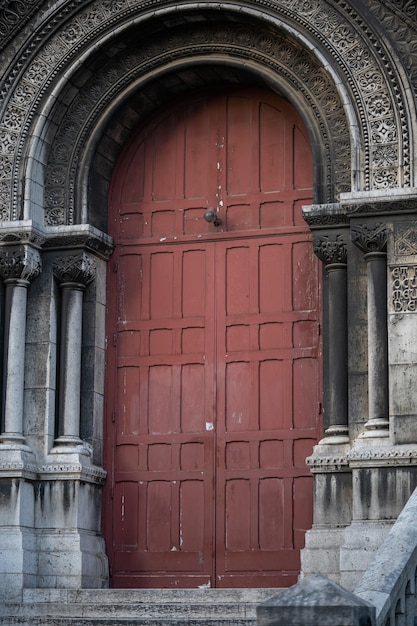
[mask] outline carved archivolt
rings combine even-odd
[[[103,84],[96,83],[98,98],[78,98],[77,108],[68,113],[66,124],[61,126],[52,149],[47,181],[49,223],[70,223],[74,220],[73,191],[76,181],[77,164],[95,120],[124,87],[123,78],[133,80],[153,68],[164,67],[174,53],[183,58],[195,50],[208,55],[223,49],[229,56],[233,47],[236,58],[249,60],[279,74],[296,89],[296,75],[306,103],[313,112],[318,133],[322,133],[325,146],[324,154],[334,163],[325,165],[328,201],[334,201],[337,191],[382,189],[414,186],[409,140],[412,135],[407,88],[382,37],[377,37],[368,24],[347,1],[330,2],[323,0],[249,0],[244,4],[231,1],[222,3],[221,11],[218,4],[209,1],[197,4],[187,0],[180,6],[183,12],[209,9],[218,11],[220,21],[222,11],[236,12],[242,25],[246,14],[265,23],[265,32],[253,27],[237,29],[232,27],[195,29],[188,39],[165,38],[139,47],[134,53],[118,60],[100,75]],[[58,82],[65,73],[68,78],[81,61],[117,32],[119,37],[134,24],[146,32],[146,20],[157,19],[155,11],[168,20],[172,10],[178,18],[181,9],[171,0],[95,0],[90,2],[62,2],[60,10],[53,15],[54,30],[45,22],[22,54],[15,56],[1,85],[1,93],[4,99],[0,114],[0,220],[18,219],[21,213],[19,180],[24,179],[28,149],[34,155],[45,150],[43,145],[38,151],[30,138],[38,116],[48,114],[54,98],[59,96]],[[51,166],[58,156],[70,163],[69,172]],[[63,185],[73,189],[68,198],[55,198],[56,190]],[[65,153],[70,136],[77,154]],[[43,137],[33,141],[47,142],[47,128],[43,128]],[[69,118],[77,111],[75,123],[68,125]],[[35,180],[36,184],[43,186],[43,180]]]

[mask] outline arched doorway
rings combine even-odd
[[[304,463],[319,435],[320,399],[319,277],[308,229],[301,216],[301,205],[312,201],[312,160],[306,131],[296,111],[286,100],[266,90],[235,88],[194,95],[166,108],[139,130],[118,161],[111,187],[109,229],[115,240],[115,251],[109,265],[106,466],[109,471],[104,523],[114,587],[253,587],[289,585],[295,583],[299,568],[299,552],[312,519],[312,480]],[[215,212],[215,221],[205,221],[206,211]]]

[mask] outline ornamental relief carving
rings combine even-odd
[[[41,271],[41,260],[39,252],[28,246],[4,246],[0,247],[0,275],[3,280],[16,279],[25,280],[29,282],[35,278]]]
[[[211,42],[207,50],[237,55],[237,45],[245,44],[239,53],[265,64],[264,49],[269,53],[268,64],[299,92],[304,94],[306,103],[315,113],[317,120],[325,114],[326,122],[319,121],[328,164],[327,188],[329,196],[333,193],[334,183],[332,175],[332,164],[338,172],[337,186],[339,191],[348,191],[350,187],[350,151],[349,132],[342,104],[330,78],[302,48],[287,39],[265,33],[259,34],[259,30],[225,27],[221,30],[205,28],[193,28],[191,43],[189,32],[177,32],[174,41],[173,37],[143,42],[139,50],[130,50],[128,58],[123,57],[114,60],[102,69],[75,98],[62,121],[49,157],[45,180],[45,219],[47,224],[74,223],[74,189],[77,166],[84,147],[84,141],[91,135],[96,115],[112,101],[119,92],[146,69],[150,71],[155,63],[160,63],[161,59],[172,60],[191,54],[201,54],[205,49],[206,42]],[[329,126],[334,134],[333,147],[329,135]]]
[[[337,234],[335,235],[318,235],[313,238],[313,248],[315,255],[326,265],[337,264],[341,264],[345,265],[347,262],[347,247],[345,239],[342,234]]]
[[[383,222],[382,224],[376,224],[372,226],[355,224],[351,225],[351,235],[352,241],[360,250],[366,254],[374,252],[386,252],[387,240],[387,233],[386,226]]]
[[[395,256],[402,256],[417,255],[417,223],[411,220],[410,222],[394,223],[394,252]]]
[[[85,286],[91,282],[95,278],[96,272],[96,267],[93,260],[85,253],[59,257],[54,261],[54,273],[60,283],[71,283],[80,284]]]
[[[354,97],[356,110],[364,128],[364,165],[365,189],[382,189],[410,185],[409,132],[401,88],[396,85],[396,75],[387,54],[366,23],[346,1],[338,0],[338,7],[332,7],[324,0],[257,0],[256,8],[260,16],[263,9],[284,22],[290,21],[296,29],[309,33],[312,41],[311,49],[317,48],[317,41],[325,54],[333,58],[336,70],[344,79]],[[113,31],[116,26],[134,15],[138,17],[159,8],[172,6],[171,0],[96,0],[88,4],[84,3],[76,15],[66,19],[65,25],[57,28],[47,42],[31,60],[24,54],[17,62],[19,68],[12,68],[10,76],[20,68],[22,77],[16,87],[13,82],[3,84],[2,92],[7,100],[5,111],[0,121],[0,152],[5,158],[5,164],[0,172],[0,179],[4,184],[0,202],[0,215],[15,219],[19,218],[16,193],[12,188],[12,179],[17,178],[23,161],[28,130],[42,98],[56,75],[62,72],[71,59],[75,59],[101,33]],[[243,29],[240,34],[240,45],[249,47],[250,35]],[[159,49],[149,45],[142,53],[150,60]],[[316,84],[310,88],[317,94],[320,90],[320,79],[318,75]],[[380,144],[391,147],[382,154],[375,148]],[[264,36],[263,41],[264,51],[272,44]],[[286,52],[283,46],[280,51],[283,65]],[[218,28],[218,36],[223,37],[223,30]],[[58,220],[65,219],[58,210]],[[399,162],[403,164],[400,177]],[[337,137],[337,126],[332,133]],[[210,51],[213,41],[207,44]]]

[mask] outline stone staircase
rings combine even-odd
[[[131,590],[69,590],[47,589],[24,589],[21,603],[0,605],[0,626],[137,626],[179,626],[183,624],[189,626],[256,626],[256,606],[276,593],[277,589],[233,589]]]

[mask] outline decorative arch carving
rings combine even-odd
[[[371,191],[414,186],[414,174],[411,167],[411,145],[414,117],[411,111],[410,90],[400,75],[399,63],[382,38],[377,36],[366,19],[346,0],[330,3],[326,0],[247,0],[243,3],[231,0],[222,4],[222,10],[209,0],[203,4],[186,0],[180,5],[170,0],[94,0],[88,3],[62,2],[60,10],[53,15],[54,30],[46,19],[23,53],[15,56],[3,83],[3,106],[0,111],[0,219],[12,221],[21,217],[22,190],[17,182],[26,178],[36,186],[25,194],[39,214],[43,209],[43,178],[36,171],[42,171],[51,135],[47,120],[51,107],[58,100],[75,69],[96,50],[112,41],[117,49],[117,40],[133,26],[147,33],[158,17],[165,21],[184,20],[197,9],[202,20],[205,10],[217,11],[219,18],[227,12],[249,25],[243,29],[230,28],[230,24],[215,30],[227,55],[233,46],[242,59],[246,50],[248,59],[279,73],[290,84],[296,72],[290,67],[292,76],[284,76],[292,61],[284,58],[285,38],[291,51],[311,63],[314,59],[318,83],[307,82],[303,95],[305,106],[316,107],[316,134],[331,128],[326,155],[337,160],[334,175],[326,174],[327,201],[334,200],[338,191]],[[156,55],[168,54],[168,48],[150,42],[138,52],[133,64],[142,73],[157,60]],[[46,220],[55,223],[74,221],[74,199],[64,199],[64,215]],[[326,91],[333,83],[333,103],[320,101],[319,82],[324,81]],[[81,155],[86,124],[81,133],[74,127],[74,144]],[[264,24],[264,32],[258,40],[250,32],[255,21]],[[98,120],[99,112],[92,106],[87,113],[87,121]],[[178,42],[167,35],[164,45],[179,51]],[[334,126],[330,109],[336,105],[339,123]],[[52,149],[56,149],[64,134],[62,125]],[[70,161],[74,188],[77,159]],[[211,54],[217,44],[213,39],[205,45]],[[47,184],[49,193],[54,189],[50,170]],[[27,200],[24,217],[29,217],[31,209]],[[109,104],[102,93],[100,101],[105,108]],[[350,168],[352,176],[348,184],[344,177]],[[340,125],[344,126],[342,142],[339,137]],[[134,56],[125,55],[124,62],[132,61]],[[347,142],[346,123],[349,127],[349,142]],[[346,163],[346,172],[338,166]],[[181,51],[186,54],[183,39]],[[275,58],[278,49],[282,59]],[[211,29],[200,28],[200,33]],[[77,103],[81,105],[81,92]]]

